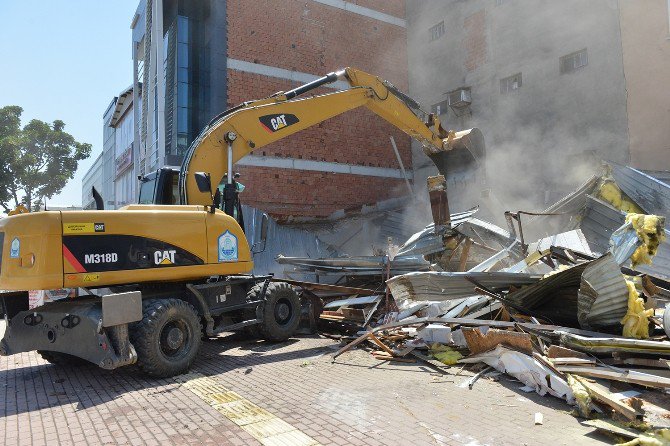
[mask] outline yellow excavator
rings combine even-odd
[[[139,204],[115,210],[103,210],[100,196],[98,210],[19,213],[0,220],[0,290],[6,290],[0,297],[7,325],[5,337],[0,342],[0,355],[36,350],[51,363],[71,364],[82,358],[108,370],[136,362],[149,376],[166,377],[185,372],[194,361],[203,336],[250,327],[265,339],[279,341],[294,335],[300,320],[300,301],[294,289],[286,283],[272,281],[272,276],[252,275],[252,252],[243,229],[232,165],[253,150],[358,107],[366,107],[423,144],[425,152],[438,163],[440,156],[455,147],[470,131],[458,133],[444,131],[437,117],[429,114],[424,122],[415,112],[420,107],[388,82],[351,67],[329,74],[303,86],[231,108],[212,120],[190,147],[180,170],[161,169],[141,179]],[[351,88],[307,97],[302,95],[337,80],[346,80]],[[40,291],[72,289],[67,298],[50,302],[34,301]],[[267,232],[267,215],[261,225],[260,244],[264,245]],[[226,177],[222,195],[216,186]]]

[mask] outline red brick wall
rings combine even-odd
[[[404,196],[406,192],[405,180],[292,169],[279,169],[251,166],[240,166],[235,168],[241,175],[240,181],[245,187],[240,200],[245,204],[264,210],[280,221],[284,221],[294,217],[328,217],[334,212],[342,209],[356,213],[364,205],[372,205],[382,200]]]
[[[228,57],[319,76],[342,67],[353,66],[385,78],[406,92],[408,87],[407,71],[406,33],[404,28],[311,1],[259,0],[253,2],[253,8],[246,0],[228,0]],[[252,167],[238,168],[243,175],[242,183],[249,187],[243,194],[243,202],[269,211],[276,216],[324,217],[339,209],[358,207],[396,196],[403,191],[402,181],[385,178],[306,171]],[[367,110],[354,110],[256,151],[254,154],[398,169],[398,164],[388,137],[394,136],[406,168],[411,170],[411,147],[410,138]],[[277,91],[294,88],[298,84],[285,80],[242,72],[228,69],[228,105],[232,106],[246,100],[262,98]],[[404,19],[404,0],[361,0],[353,2]],[[320,88],[317,93],[333,92],[332,88]]]

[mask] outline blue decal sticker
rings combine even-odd
[[[237,237],[228,231],[227,231],[218,237],[218,262],[229,262],[238,260],[238,242]]]
[[[20,256],[20,241],[17,236],[12,240],[10,248],[10,258],[19,258]]]

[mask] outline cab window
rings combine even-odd
[[[156,179],[146,180],[142,182],[140,190],[139,200],[139,204],[153,204],[155,187],[156,183]]]

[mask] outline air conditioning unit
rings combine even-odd
[[[460,109],[467,107],[471,104],[471,92],[470,88],[462,88],[450,92],[448,96],[449,106],[453,108]]]

